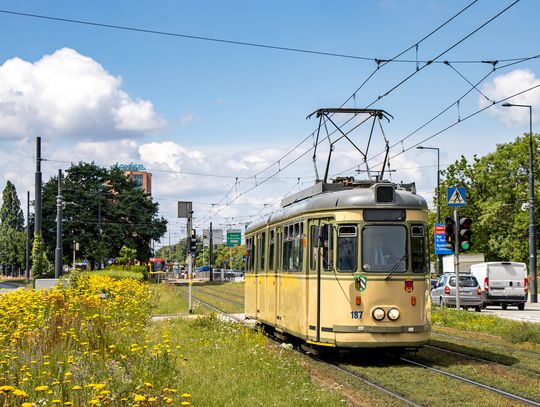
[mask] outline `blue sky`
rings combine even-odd
[[[33,186],[33,137],[43,135],[45,156],[55,161],[43,164],[47,176],[70,165],[64,161],[92,160],[107,166],[119,161],[141,162],[153,170],[222,174],[233,178],[213,178],[154,171],[154,195],[161,205],[162,213],[171,220],[172,239],[182,234],[181,223],[173,217],[175,200],[192,200],[201,226],[206,227],[212,213],[214,225],[246,224],[292,189],[297,190],[313,181],[310,153],[269,182],[241,196],[237,195],[255,186],[253,179],[235,185],[234,177],[248,177],[270,164],[314,130],[317,122],[304,120],[315,108],[340,106],[375,68],[375,62],[247,47],[87,26],[0,13],[0,98],[0,165],[4,182],[11,178],[21,195]],[[389,58],[411,45],[472,1],[342,1],[331,4],[322,1],[274,2],[101,1],[85,2],[61,1],[0,1],[0,9],[192,35],[377,58]],[[471,86],[446,64],[431,64],[374,106],[389,111],[396,118],[384,128],[392,145],[468,91]],[[523,0],[441,58],[450,61],[504,59],[539,55],[537,17],[540,13],[540,2]],[[441,163],[450,163],[461,155],[484,154],[494,150],[497,143],[510,141],[528,129],[528,112],[498,109],[497,115],[485,112],[426,143],[441,148]],[[511,0],[479,0],[465,12],[418,47],[420,61],[433,58],[511,4]],[[503,97],[538,83],[540,60],[535,59],[494,72],[479,88],[491,98]],[[393,168],[402,169],[392,176],[395,181],[416,181],[420,192],[429,200],[435,184],[435,153],[414,149],[390,161]],[[357,108],[370,103],[416,69],[415,63],[394,63],[383,66],[356,96]],[[456,107],[391,151],[394,155],[456,121],[458,114]],[[451,64],[473,84],[490,71],[491,65],[478,63]],[[345,144],[337,145],[334,174],[360,162]],[[460,102],[461,118],[479,109],[482,96],[475,90]],[[532,104],[540,107],[539,90],[511,102]],[[310,147],[309,141],[288,158],[296,157]],[[354,138],[363,146],[367,134],[364,130]],[[277,166],[261,174],[257,182],[276,171]],[[231,190],[223,202],[234,202],[226,207],[215,205]],[[410,51],[401,58],[415,60],[415,51]]]

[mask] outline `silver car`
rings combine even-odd
[[[461,274],[459,278],[460,286],[460,306],[465,309],[474,308],[476,312],[480,312],[482,308],[482,294],[481,289],[475,277],[469,274]],[[435,287],[431,292],[432,303],[436,305],[445,306],[456,306],[456,278],[454,273],[445,273],[437,279]]]

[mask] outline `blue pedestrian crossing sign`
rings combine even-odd
[[[463,187],[449,187],[447,191],[447,202],[448,206],[456,206],[454,207],[462,206],[466,206],[466,189]]]

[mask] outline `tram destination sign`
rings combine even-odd
[[[227,246],[231,246],[240,245],[241,243],[241,230],[227,230]]]

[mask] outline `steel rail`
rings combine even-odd
[[[336,370],[346,374],[376,389],[385,394],[395,398],[411,406],[418,407],[424,407],[406,398],[400,394],[376,384],[356,373],[355,373],[328,361],[324,361],[310,354],[309,355],[312,359],[320,361],[335,369]],[[231,320],[241,323],[245,325],[245,320],[235,317],[212,305],[205,301],[193,296],[193,299]],[[273,337],[272,337],[268,337],[276,343],[282,343]]]
[[[463,341],[470,341],[480,343],[486,346],[490,346],[509,350],[513,352],[520,352],[537,356],[540,356],[540,352],[524,350],[523,349],[513,348],[508,346],[490,343],[486,343],[485,341],[453,335],[434,332],[431,332],[431,335],[435,335],[445,337],[451,338]]]
[[[399,359],[404,362],[418,366],[438,373],[464,382],[469,384],[474,385],[504,396],[510,398],[514,399],[519,401],[533,406],[540,407],[540,402],[534,401],[521,396],[516,395],[494,387],[484,384],[450,372],[427,365],[423,364],[419,362],[401,357]]]
[[[422,405],[418,404],[413,401],[406,398],[400,394],[384,387],[378,384],[367,379],[358,373],[352,371],[336,364],[330,362],[317,359],[339,371],[355,378],[363,382],[368,385],[373,387],[380,391],[397,399],[409,405],[417,407],[422,407]]]
[[[424,345],[423,348],[430,348],[442,351],[447,353],[452,354],[486,363],[489,363],[503,366],[508,367],[525,372],[540,377],[540,373],[535,371],[520,367],[517,367],[497,362],[493,360],[486,359],[460,352],[433,345]]]

